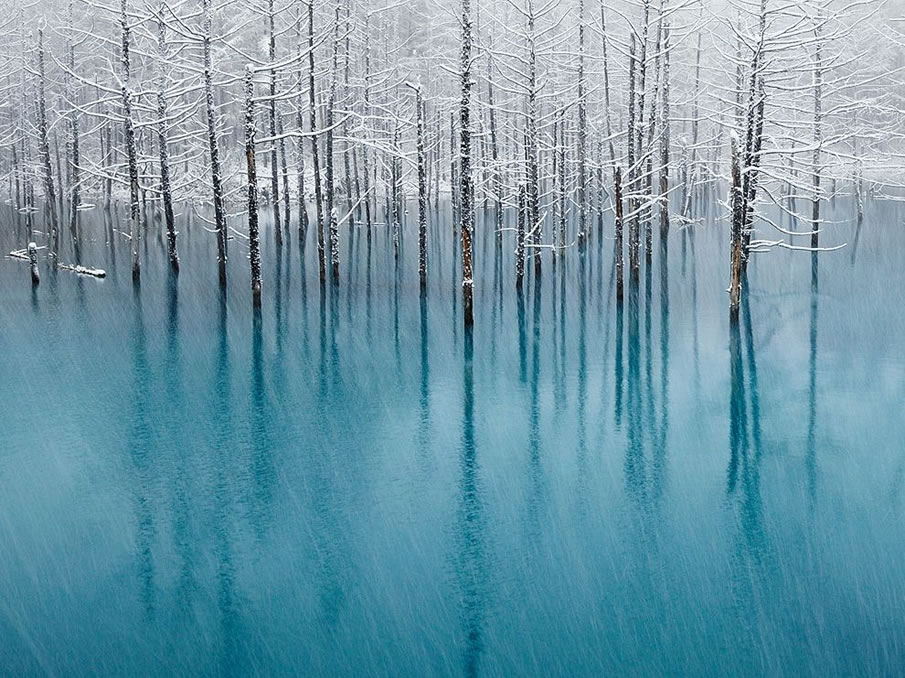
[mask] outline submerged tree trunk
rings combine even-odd
[[[614,186],[615,218],[615,243],[614,247],[616,278],[616,293],[617,301],[622,302],[623,298],[624,282],[623,246],[624,234],[624,217],[622,175],[621,167],[617,166],[614,169]]]
[[[131,35],[128,21],[127,0],[122,0],[120,17],[122,37],[121,53],[122,81],[122,98],[125,142],[128,164],[130,195],[129,211],[131,228],[130,227],[132,258],[132,279],[137,282],[140,278],[140,264],[139,251],[140,229],[139,221],[140,217],[138,165],[132,110],[131,74],[130,49]]]
[[[271,195],[275,237],[277,246],[282,246],[283,239],[280,210],[278,165],[276,96],[277,92],[276,81],[276,70],[274,66],[276,58],[274,9],[274,0],[268,0],[267,9],[268,33],[268,55],[271,66],[269,73],[269,101],[268,116],[270,136],[273,140],[270,145]]]
[[[326,264],[324,230],[323,198],[319,162],[319,151],[316,131],[317,123],[314,48],[314,0],[308,0],[308,88],[310,127],[312,147],[312,158],[315,192],[316,210],[315,219],[317,227],[317,235],[319,270],[320,281],[324,282],[326,278]]]
[[[426,289],[427,266],[427,179],[426,174],[424,105],[421,86],[419,84],[416,88],[416,116],[418,183],[419,189],[419,269],[420,285],[422,290]]]
[[[208,142],[211,166],[211,172],[215,218],[215,226],[217,235],[219,282],[221,287],[226,286],[227,240],[227,226],[223,203],[222,183],[213,94],[211,55],[211,48],[212,20],[210,0],[202,0],[204,30],[203,39],[203,74]]]
[[[811,248],[817,248],[819,244],[820,198],[820,184],[822,133],[822,87],[823,81],[821,39],[819,24],[815,29],[815,58],[813,75],[814,87],[814,122],[813,181],[812,216]]]
[[[398,153],[399,141],[399,128],[398,123],[394,125],[392,140],[393,156],[391,156],[390,177],[389,181],[390,185],[390,210],[392,226],[392,237],[393,243],[394,261],[398,262],[399,255],[400,235],[400,212],[399,189],[398,164],[395,157],[395,153]]]
[[[500,166],[499,149],[494,96],[493,75],[492,36],[491,38],[491,48],[488,52],[488,93],[489,123],[493,184],[493,190],[495,201],[495,209],[496,241],[498,245],[502,243],[503,217],[502,192],[502,173]]]
[[[68,96],[74,105],[69,114],[70,138],[70,146],[71,150],[70,167],[71,172],[69,185],[70,193],[70,205],[69,224],[70,232],[74,242],[78,240],[78,223],[80,200],[80,141],[78,112],[76,108],[78,101],[78,94],[73,84],[71,74],[67,74],[67,84]],[[73,42],[73,29],[72,25],[73,1],[69,0],[67,11],[67,46],[68,66],[71,73],[75,73],[75,48]]]
[[[660,230],[661,238],[664,242],[668,238],[669,224],[669,173],[670,151],[670,101],[669,97],[670,55],[669,39],[670,33],[670,26],[667,22],[663,28],[663,65],[661,95],[662,99],[661,110],[661,148],[660,171]]]
[[[587,104],[585,98],[584,50],[585,42],[584,7],[584,0],[579,0],[579,54],[578,77],[578,189],[579,215],[579,243],[583,243],[587,235]]]
[[[291,200],[289,186],[289,174],[285,139],[283,138],[284,130],[282,116],[277,116],[277,133],[279,137],[280,169],[282,180],[282,196],[284,212],[283,217],[283,226],[286,232],[286,237],[289,238],[289,233],[291,218]]]
[[[29,241],[27,249],[28,257],[30,264],[30,271],[32,283],[33,286],[37,286],[40,282],[40,278],[37,260],[37,244]]]
[[[172,271],[177,274],[179,270],[179,260],[177,250],[177,238],[172,198],[168,144],[168,134],[167,111],[165,95],[166,83],[166,78],[163,65],[166,60],[167,52],[165,28],[163,17],[164,6],[162,3],[158,10],[158,44],[159,60],[157,65],[158,75],[157,109],[158,121],[158,141],[161,178],[161,190],[167,234],[167,243],[168,255]]]
[[[364,145],[362,151],[362,174],[364,197],[364,207],[367,235],[370,241],[372,228],[372,204],[376,205],[372,198],[370,176],[371,168],[369,146]],[[363,113],[367,120],[370,115],[371,60],[370,53],[370,32],[369,27],[370,13],[366,16],[365,33],[365,71],[363,101]]]
[[[636,39],[633,31],[630,40],[629,58],[630,62],[629,67],[628,119],[627,158],[628,166],[627,181],[629,209],[630,215],[636,211],[636,198],[634,194],[636,186],[636,139]],[[629,260],[631,276],[636,280],[639,270],[639,254],[638,249],[639,239],[637,215],[632,215],[629,226]]]
[[[518,290],[522,290],[525,265],[525,228],[526,206],[526,192],[524,184],[520,184],[518,189],[517,208],[517,238],[516,261],[516,286]]]
[[[335,9],[335,24],[332,57],[332,72],[325,121],[325,163],[326,185],[326,206],[329,213],[331,266],[334,283],[338,283],[340,271],[338,222],[337,224],[334,172],[334,132],[333,128],[334,116],[334,111],[338,72],[339,28],[340,10],[338,4]]]
[[[741,289],[742,257],[742,234],[745,208],[741,174],[741,164],[736,136],[733,134],[731,138],[731,173],[730,196],[731,215],[730,262],[730,313],[733,318],[737,318]]]
[[[473,290],[472,245],[471,241],[473,212],[472,201],[471,172],[470,101],[471,94],[472,26],[470,0],[462,0],[461,88],[460,123],[460,182],[461,204],[462,277],[464,324],[466,328],[473,326]]]
[[[253,306],[257,309],[261,304],[261,275],[260,242],[258,224],[258,208],[255,145],[254,94],[253,70],[250,66],[246,66],[245,75],[245,149],[246,155],[249,252]]]
[[[533,0],[528,0],[527,7],[528,18],[527,31],[529,53],[528,58],[528,99],[527,140],[526,146],[527,160],[528,185],[527,189],[528,221],[527,227],[533,247],[535,275],[541,274],[541,259],[539,247],[542,240],[542,227],[539,220],[540,197],[538,157],[537,55],[535,29],[535,14]]]
[[[296,125],[299,136],[296,143],[297,163],[297,183],[299,218],[298,230],[300,245],[304,247],[309,223],[305,197],[305,187],[304,140],[303,133],[304,129],[302,109],[303,110],[302,90],[300,85],[296,101]],[[299,4],[296,20],[297,44],[299,64],[299,78],[300,84],[302,78],[301,67],[303,44],[303,37],[302,22],[303,12]]]
[[[38,140],[44,179],[45,201],[49,216],[51,252],[53,259],[53,265],[57,264],[59,253],[59,228],[57,212],[57,203],[48,136],[48,126],[45,91],[46,87],[44,37],[44,29],[38,29],[38,99],[37,104],[38,122]]]
[[[601,45],[602,50],[604,98],[604,105],[605,127],[610,157],[610,161],[615,167],[615,149],[612,134],[609,76],[609,69],[607,51],[607,46],[608,42],[606,29],[605,14],[605,0],[600,0]]]

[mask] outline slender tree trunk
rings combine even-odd
[[[633,31],[630,40],[629,63],[628,125],[628,151],[627,155],[628,169],[627,184],[629,195],[628,201],[630,214],[635,212],[636,204],[635,190],[636,162],[636,144],[635,140],[636,132],[636,39]],[[630,218],[629,237],[629,261],[632,278],[637,279],[639,268],[638,243],[639,235],[637,214]]]
[[[203,76],[205,95],[206,117],[210,158],[215,218],[215,226],[217,233],[219,283],[222,288],[226,286],[227,238],[227,225],[223,202],[222,182],[214,103],[211,56],[212,22],[211,0],[202,0],[204,30],[203,39]]]
[[[663,6],[665,0],[661,0],[659,12],[660,20],[657,25],[657,36],[655,46],[655,57],[654,86],[650,98],[650,110],[648,124],[648,134],[646,158],[646,195],[652,202],[654,172],[653,161],[655,154],[655,145],[657,128],[660,123],[657,107],[659,94],[661,90],[661,53],[663,33]],[[645,223],[645,258],[647,266],[651,265],[653,247],[652,243],[653,219],[649,210]]]
[[[811,242],[811,247],[816,249],[819,245],[821,161],[822,131],[822,92],[823,76],[821,36],[819,22],[815,29],[815,56],[813,76],[814,88],[814,136],[813,169],[812,225]]]
[[[742,257],[742,232],[744,216],[744,199],[741,174],[741,164],[738,147],[734,133],[731,139],[731,199],[730,203],[732,208],[731,229],[731,260],[730,283],[730,313],[733,318],[737,318],[741,289]]]
[[[527,152],[528,185],[527,192],[529,215],[527,228],[534,246],[532,253],[536,276],[541,274],[541,260],[539,246],[542,241],[542,226],[539,219],[540,189],[539,185],[538,150],[537,60],[536,47],[536,20],[533,0],[527,0],[528,23],[527,27],[528,45],[528,91]]]
[[[340,270],[338,225],[335,204],[334,162],[334,133],[333,129],[335,100],[338,72],[339,31],[340,10],[338,4],[335,8],[335,22],[332,59],[332,75],[326,112],[325,149],[326,203],[330,221],[330,247],[332,272],[334,283],[338,283]]]
[[[269,74],[269,101],[268,116],[270,137],[274,139],[270,145],[271,193],[272,208],[276,241],[278,247],[283,245],[283,237],[281,223],[279,192],[277,128],[276,97],[277,93],[275,64],[276,60],[274,0],[268,0],[267,9],[268,41],[268,55],[271,66]]]
[[[669,224],[669,174],[670,152],[670,50],[669,42],[670,26],[668,22],[663,28],[663,68],[661,94],[662,98],[661,113],[661,137],[660,182],[660,233],[663,243],[668,238]]]
[[[559,142],[557,148],[559,156],[558,164],[559,204],[559,243],[561,256],[565,251],[567,220],[567,196],[566,175],[567,171],[566,162],[566,151],[565,114],[564,110],[560,117],[559,128]]]
[[[365,145],[363,149],[363,188],[365,196],[364,206],[367,234],[369,241],[371,237],[372,221],[372,204],[376,212],[376,204],[371,193],[371,182],[370,178],[371,168],[370,158],[371,156],[369,148]],[[370,119],[371,111],[370,105],[371,71],[370,25],[370,13],[366,17],[365,32],[365,81],[363,99],[363,113],[366,119]]]
[[[578,77],[578,190],[579,216],[579,243],[583,242],[587,236],[587,110],[585,94],[584,52],[585,46],[584,0],[579,0],[579,54]]]
[[[488,52],[488,97],[490,137],[493,184],[493,190],[495,201],[495,213],[496,239],[497,245],[501,245],[502,241],[503,222],[502,187],[502,173],[500,167],[499,146],[498,142],[493,80],[494,69],[493,64],[493,45],[491,36],[491,48]]]
[[[686,221],[691,219],[691,206],[698,174],[697,151],[699,128],[699,106],[701,63],[701,33],[698,32],[697,41],[694,91],[692,101],[692,113],[691,117],[692,135],[692,144],[690,150],[690,159],[687,167],[689,175],[683,187],[683,195],[682,216]]]
[[[315,76],[314,41],[314,0],[308,0],[308,82],[309,110],[312,152],[312,159],[316,202],[315,219],[317,226],[317,235],[319,270],[320,281],[324,282],[326,278],[326,264],[324,230],[323,198],[319,162],[319,150],[317,136],[317,118]]]
[[[167,48],[164,17],[165,6],[162,2],[158,9],[158,53],[159,57],[157,65],[158,75],[157,110],[158,120],[158,143],[161,180],[161,190],[167,234],[168,256],[173,273],[179,273],[179,260],[177,250],[177,234],[175,228],[175,220],[173,207],[169,159],[167,110],[165,94],[166,86],[166,77],[163,64],[167,61]]]
[[[277,130],[279,137],[280,169],[282,180],[282,195],[284,211],[283,220],[283,225],[288,239],[291,220],[291,199],[289,187],[289,174],[285,140],[283,137],[284,129],[282,116],[277,116]]]
[[[610,162],[615,166],[616,159],[612,131],[610,97],[609,69],[608,65],[607,46],[608,42],[606,29],[605,14],[605,0],[600,0],[601,38],[602,57],[604,88],[604,106],[605,126],[610,157]]]
[[[392,226],[392,235],[393,243],[394,259],[398,264],[399,254],[400,220],[399,182],[398,173],[398,164],[395,155],[391,156],[390,179],[390,207]],[[399,128],[398,123],[394,125],[392,140],[392,148],[394,154],[399,152]]]
[[[253,69],[246,65],[245,76],[245,141],[247,180],[247,198],[249,249],[253,306],[258,309],[261,304],[261,272],[260,243],[258,223],[258,207],[255,147],[254,89],[253,76]]]
[[[301,85],[302,78],[301,67],[303,47],[303,31],[302,27],[303,13],[301,2],[297,7],[296,27],[299,65],[299,92],[296,98],[296,126],[300,135],[296,143],[297,163],[297,183],[299,218],[298,234],[301,246],[305,245],[309,223],[305,194],[305,186],[304,139],[302,135],[304,131],[303,116],[303,103]]]
[[[71,157],[70,171],[71,173],[69,185],[70,191],[70,207],[69,222],[70,232],[74,242],[78,240],[78,224],[80,200],[80,186],[81,182],[80,171],[80,141],[78,112],[74,105],[69,114]],[[69,71],[75,73],[75,49],[73,41],[73,1],[69,0],[67,11],[67,50]],[[72,76],[67,74],[67,89],[70,100],[77,105],[78,101],[78,93],[72,81]]]
[[[350,140],[350,128],[347,116],[342,125],[343,147],[343,162],[345,179],[344,187],[350,230],[353,223],[354,200],[353,202],[350,159],[353,149]],[[344,108],[350,108],[350,40],[352,32],[350,0],[345,0],[345,24],[343,94]]]
[[[520,183],[518,188],[517,211],[517,239],[516,262],[516,286],[518,290],[522,290],[525,265],[525,241],[526,201],[526,192],[524,183]]]
[[[421,86],[417,85],[416,91],[417,162],[418,166],[419,204],[419,269],[420,285],[422,290],[426,290],[427,272],[427,186],[425,148],[425,112]]]
[[[130,192],[130,207],[129,211],[131,227],[132,275],[134,281],[138,281],[140,277],[140,265],[139,252],[140,230],[139,224],[140,214],[140,204],[138,163],[132,111],[131,70],[130,52],[131,42],[131,34],[129,25],[127,0],[122,0],[120,17],[122,37],[121,60],[122,74],[121,78],[125,145],[127,154]]]
[[[59,227],[57,213],[57,201],[53,174],[48,136],[48,126],[45,91],[46,87],[44,37],[44,29],[38,29],[38,98],[37,102],[38,124],[38,141],[44,178],[45,206],[49,215],[51,251],[54,266],[58,264],[59,248]]]
[[[472,24],[470,0],[462,0],[461,88],[460,123],[460,174],[461,210],[462,278],[464,324],[466,328],[473,326],[473,289],[472,248],[471,237],[472,233],[473,203],[472,185],[470,119],[472,77],[471,73],[472,51]]]
[[[624,236],[624,218],[622,175],[621,168],[617,165],[614,169],[615,234],[615,243],[614,247],[615,257],[616,283],[616,293],[617,301],[621,303],[623,299],[624,281],[623,246]]]

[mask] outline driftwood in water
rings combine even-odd
[[[60,263],[58,266],[59,269],[71,271],[79,275],[84,275],[99,278],[106,278],[106,272],[102,269],[98,269],[87,267],[80,265],[71,265]]]
[[[37,265],[37,250],[41,249],[32,241],[25,250],[16,250],[12,251],[7,255],[11,258],[27,261],[30,263],[33,284],[39,284],[39,277]],[[100,278],[105,278],[106,274],[105,270],[88,267],[80,265],[73,265],[58,263],[57,268],[70,271],[80,275],[85,275]]]

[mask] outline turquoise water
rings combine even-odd
[[[398,273],[388,231],[343,228],[341,285],[318,284],[313,229],[302,254],[295,233],[280,253],[265,233],[263,311],[252,314],[244,241],[232,240],[228,295],[218,294],[215,239],[198,219],[180,219],[181,275],[169,278],[161,227],[153,223],[144,242],[142,284],[131,283],[128,241],[96,212],[85,213],[82,262],[109,271],[103,282],[43,268],[41,285],[33,291],[25,263],[0,258],[0,673],[7,675],[610,675],[901,675],[905,670],[905,504],[905,316],[901,309],[905,211],[892,203],[872,203],[859,229],[840,200],[821,241],[849,247],[819,256],[782,250],[755,256],[739,325],[729,327],[727,227],[706,221],[689,233],[672,229],[666,266],[655,236],[654,259],[620,309],[614,302],[611,239],[593,238],[584,255],[573,249],[554,267],[546,255],[539,286],[530,275],[521,300],[515,293],[510,231],[499,258],[479,212],[474,334],[464,334],[448,208],[431,220],[430,279],[425,297],[419,296],[414,211],[404,232]],[[24,245],[5,211],[1,239],[5,252]]]

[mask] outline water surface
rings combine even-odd
[[[819,256],[782,250],[753,257],[738,326],[728,322],[728,228],[707,218],[692,230],[672,229],[666,255],[655,234],[653,260],[616,305],[609,221],[582,254],[574,248],[515,293],[511,231],[498,254],[489,216],[479,212],[476,248],[475,330],[464,334],[448,205],[431,218],[428,289],[419,295],[414,210],[404,230],[398,268],[387,228],[342,228],[341,283],[319,284],[313,228],[301,248],[294,229],[281,251],[265,225],[263,310],[252,313],[245,241],[232,239],[227,296],[217,288],[215,238],[198,218],[180,216],[181,274],[169,276],[160,224],[152,222],[142,244],[142,284],[133,287],[122,217],[85,212],[80,260],[109,271],[104,281],[44,269],[40,287],[31,289],[27,264],[0,259],[0,673],[11,675],[626,675],[896,675],[905,671],[905,542],[902,538],[905,418],[904,212],[893,203],[872,203],[860,228],[840,199],[821,242],[849,247]],[[25,244],[6,211],[0,240],[5,252]]]

